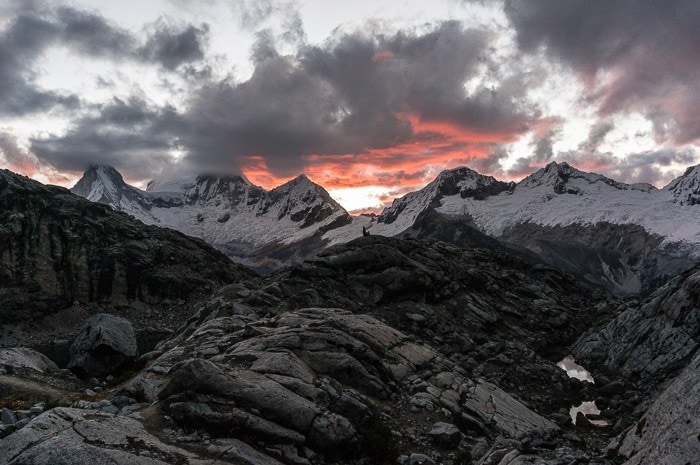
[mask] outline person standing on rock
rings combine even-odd
[[[370,236],[370,233],[368,229],[364,226],[363,226],[362,230],[363,236]]]

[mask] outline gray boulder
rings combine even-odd
[[[82,376],[101,376],[113,373],[130,361],[134,360],[138,354],[136,340],[133,328],[130,322],[126,319],[107,314],[96,314],[86,320],[82,328],[69,350],[69,359],[68,368]]]
[[[46,356],[32,349],[23,347],[0,349],[0,368],[7,372],[9,367],[10,371],[14,368],[26,368],[41,372],[55,372],[59,371],[59,367]]]
[[[461,432],[454,424],[443,422],[439,422],[434,424],[429,434],[433,439],[434,442],[438,445],[450,448],[456,447],[459,443],[461,439]]]

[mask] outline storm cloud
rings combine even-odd
[[[0,145],[6,165],[22,160],[74,175],[93,163],[112,164],[133,180],[156,176],[168,170],[184,175],[205,172],[253,174],[268,185],[303,171],[330,187],[387,186],[399,193],[429,181],[440,170],[466,164],[483,173],[512,179],[528,174],[551,161],[565,161],[627,182],[666,182],[672,171],[697,160],[700,123],[696,110],[700,105],[700,7],[693,1],[620,0],[613,2],[542,0],[480,1],[476,10],[464,7],[469,1],[452,2],[450,8],[463,7],[466,14],[457,21],[433,17],[423,20],[358,16],[325,29],[320,40],[318,20],[303,0],[264,0],[187,2],[170,0],[168,15],[157,11],[142,22],[126,20],[130,29],[108,13],[112,9],[85,11],[71,3],[34,0],[0,8],[0,120],[61,117],[57,126],[28,131],[18,138],[2,126]],[[95,62],[80,84],[89,91],[62,82],[55,87],[42,73],[42,59],[58,50],[78,59],[58,71],[70,75],[70,66],[88,67]]]
[[[49,164],[59,170],[68,171],[81,171],[91,164],[100,164],[118,166],[126,172],[135,175],[142,173],[156,173],[169,163],[169,151],[177,148],[176,134],[184,128],[181,118],[171,107],[154,108],[143,100],[135,98],[128,101],[116,99],[102,106],[96,116],[84,116],[76,126],[64,135],[31,140],[31,150],[41,161]]]
[[[700,3],[693,0],[665,2],[654,0],[622,0],[611,2],[592,2],[584,0],[506,0],[505,12],[517,32],[518,45],[526,52],[533,52],[542,46],[550,56],[573,67],[593,87],[596,79],[607,79],[601,89],[592,89],[593,97],[599,101],[601,114],[607,115],[617,112],[637,111],[674,125],[670,130],[667,125],[655,126],[661,138],[671,135],[676,143],[683,144],[700,139],[700,121],[696,116],[700,98]],[[600,71],[607,71],[611,77],[607,78]]]
[[[182,64],[203,59],[207,32],[206,26],[198,28],[191,25],[181,27],[173,27],[157,23],[143,44],[130,32],[112,24],[104,18],[96,14],[66,7],[49,10],[25,7],[20,9],[9,25],[0,35],[0,115],[22,115],[59,107],[65,110],[75,110],[81,105],[80,97],[73,93],[44,90],[36,82],[36,67],[41,65],[36,61],[51,46],[68,46],[74,53],[86,57],[155,62],[168,69],[173,69]]]
[[[277,174],[291,175],[304,168],[310,155],[342,155],[392,147],[409,142],[442,137],[436,130],[441,123],[448,123],[467,131],[501,134],[518,134],[525,131],[531,117],[512,103],[520,92],[515,85],[504,94],[486,89],[466,97],[462,84],[474,74],[479,63],[483,60],[487,42],[483,33],[466,29],[458,22],[444,22],[426,33],[400,32],[387,38],[358,33],[341,35],[324,47],[303,47],[297,56],[282,56],[276,51],[272,37],[261,34],[255,48],[256,68],[250,79],[241,83],[226,81],[212,83],[193,93],[187,117],[195,129],[189,133],[185,142],[190,151],[189,161],[196,165],[227,167],[238,166],[242,157],[263,157],[268,168]],[[421,129],[420,120],[435,123],[427,129]]]

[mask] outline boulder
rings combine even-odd
[[[86,320],[80,332],[70,347],[68,368],[82,376],[102,376],[115,372],[129,362],[134,360],[138,354],[136,340],[133,328],[130,322],[123,318],[107,314],[96,314]]]
[[[456,426],[450,423],[440,422],[434,424],[429,434],[437,445],[449,448],[453,448],[457,446],[461,439],[461,432]]]
[[[40,372],[55,372],[59,371],[59,367],[46,356],[32,349],[23,347],[0,349],[0,370],[4,369],[9,375],[13,368],[28,368]]]

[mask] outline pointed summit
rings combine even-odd
[[[579,195],[592,189],[591,186],[598,184],[604,184],[616,190],[640,190],[646,192],[654,189],[653,186],[646,184],[635,184],[631,185],[615,181],[602,175],[595,173],[582,171],[565,162],[558,163],[553,161],[525,178],[515,187],[519,190],[541,188],[541,187],[550,188],[556,194],[568,194]],[[597,186],[594,190],[599,190]]]
[[[91,201],[110,204],[115,200],[119,198],[122,190],[130,188],[124,181],[122,175],[112,166],[92,164],[84,173],[82,177],[71,190],[75,194],[79,195]]]
[[[677,178],[662,189],[672,192],[674,197],[674,202],[683,205],[695,205],[700,204],[700,165],[688,167],[683,175]]]
[[[401,216],[404,218],[402,225],[410,226],[419,214],[431,208],[436,208],[441,206],[443,198],[456,197],[458,194],[461,199],[483,200],[489,197],[511,189],[513,184],[499,181],[492,177],[483,175],[467,167],[461,167],[441,172],[435,179],[421,190],[409,193],[402,197],[394,200],[391,206],[383,211],[378,220],[386,224],[391,224]]]
[[[265,203],[261,206],[260,215],[275,213],[279,221],[286,217],[297,223],[301,222],[301,229],[336,215],[340,217],[339,223],[352,221],[349,215],[341,205],[337,203],[323,187],[313,182],[305,174],[301,174],[295,178],[269,191]]]
[[[70,191],[91,201],[109,205],[116,210],[126,212],[142,220],[149,217],[150,206],[144,198],[144,193],[138,189],[127,184],[120,173],[113,166],[92,164],[85,172],[82,177]]]
[[[467,167],[459,167],[454,169],[442,171],[433,182],[436,184],[437,192],[440,196],[450,196],[459,194],[461,198],[472,198],[475,200],[482,200],[492,195],[496,195],[511,188],[511,184],[496,180],[494,177],[483,175]]]

